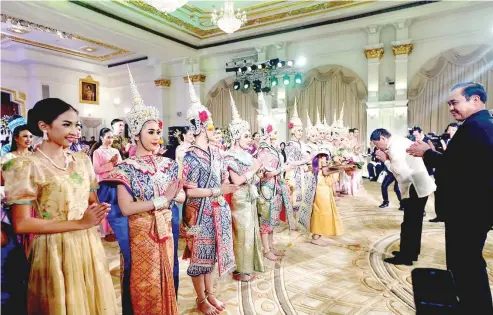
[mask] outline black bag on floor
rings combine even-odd
[[[458,314],[458,302],[454,280],[451,272],[447,270],[443,270],[431,268],[416,268],[411,273],[412,277],[413,289],[416,311],[417,315],[454,315]]]

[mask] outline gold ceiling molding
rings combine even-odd
[[[13,97],[14,101],[18,103],[19,104],[21,108],[20,109],[21,113],[20,113],[23,117],[27,117],[25,102],[26,98],[26,94],[20,91],[18,91],[2,87],[0,89],[3,91],[10,93]],[[19,97],[17,95],[18,93]]]
[[[110,59],[115,56],[122,55],[130,53],[130,51],[120,48],[116,46],[94,40],[79,35],[71,34],[73,39],[83,41],[89,43],[112,50],[115,52],[102,56],[95,56],[68,49],[45,44],[2,33],[1,39],[8,38],[16,42],[47,49],[69,54],[77,56],[94,60],[104,61]],[[33,22],[26,20],[21,20],[28,24],[27,27],[37,31],[44,31],[40,28],[48,29],[52,29],[45,26],[39,25]],[[20,21],[21,19],[14,17],[5,15],[6,19],[15,20]]]
[[[263,3],[255,5],[243,9],[239,9],[242,11],[249,12],[265,8],[266,7],[273,6],[284,2],[291,3],[293,3],[291,5],[287,5],[282,7],[283,8],[290,6],[299,4],[304,2],[306,1],[295,1],[291,2],[291,1],[278,0],[276,1],[267,1]],[[209,15],[214,11],[205,11],[201,9],[194,6],[185,5],[179,9],[183,9],[191,13],[207,14]]]
[[[171,80],[167,79],[158,79],[160,80],[154,80],[155,86],[170,87],[171,83]]]
[[[373,49],[368,49],[364,50],[365,55],[367,59],[372,59],[377,58],[382,59],[382,58],[384,54],[384,48],[375,48]]]
[[[206,78],[206,75],[202,74],[198,74],[196,75],[190,75],[190,79],[192,82],[193,83],[204,83]],[[184,76],[183,78],[185,83],[188,83],[188,76]]]
[[[357,1],[347,0],[345,1],[330,1],[321,3],[311,6],[257,18],[249,18],[245,25],[238,31],[243,31],[297,19],[301,17],[307,17],[317,15],[347,8],[372,3],[376,0],[364,1]],[[189,34],[199,39],[210,38],[224,35],[224,32],[218,28],[208,29],[202,29],[170,14],[164,13],[141,1],[130,0],[126,1],[131,7],[122,2],[113,0],[112,2],[140,14],[150,18],[156,16],[174,25],[168,25],[180,31],[185,31]],[[294,6],[293,2],[284,7]],[[144,12],[150,13],[151,16],[146,15]],[[301,1],[298,3],[303,3],[308,1]],[[135,10],[132,6],[141,10]],[[162,22],[156,19],[153,19],[158,22]],[[273,9],[268,12],[276,10]]]
[[[121,49],[112,53],[101,56],[95,56],[77,51],[45,44],[39,42],[33,41],[2,33],[6,37],[10,39],[15,42],[27,45],[45,49],[53,51],[67,54],[75,56],[89,59],[93,60],[104,61],[108,60],[116,56],[123,55],[129,53],[129,51]]]
[[[401,45],[396,45],[392,47],[393,54],[396,56],[399,55],[410,55],[413,50],[413,44],[403,44]]]

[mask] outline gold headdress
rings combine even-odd
[[[214,128],[211,114],[206,107],[201,104],[200,99],[196,96],[195,90],[189,77],[188,76],[189,93],[191,105],[187,112],[187,122],[188,120],[190,130],[192,131],[194,135],[198,135],[201,131],[201,127],[209,128]]]
[[[331,130],[331,128],[328,124],[325,115],[324,117],[324,122],[323,120],[324,129],[328,132],[332,131]]]
[[[317,133],[317,129],[313,126],[309,116],[308,109],[307,112],[307,121],[306,132],[307,138],[315,133]]]
[[[339,119],[333,121],[333,122],[330,128],[332,132],[340,136],[346,135],[348,132],[348,128],[344,127],[343,117],[344,113],[344,102],[340,112]],[[334,116],[335,118],[335,114],[334,112]]]
[[[130,85],[132,96],[132,107],[130,111],[126,114],[126,120],[132,135],[138,135],[142,129],[145,123],[149,121],[155,121],[159,123],[162,128],[162,124],[159,117],[159,113],[158,109],[152,106],[146,106],[143,101],[138,91],[128,65],[127,66],[129,73]]]
[[[324,126],[320,119],[320,115],[318,107],[317,109],[317,114],[315,128],[319,131],[323,130],[324,128]]]
[[[268,110],[263,96],[263,92],[259,92],[261,93],[258,93],[258,104],[260,109],[261,107],[262,118],[260,124],[261,138],[266,139],[270,134],[274,132],[274,124],[271,118]]]
[[[303,128],[303,124],[301,120],[298,115],[297,104],[297,99],[295,98],[293,113],[288,125],[289,129],[293,130],[295,128]]]
[[[234,100],[231,94],[231,91],[229,91],[232,114],[232,120],[229,125],[229,131],[231,135],[232,142],[233,142],[239,139],[243,133],[250,130],[250,126],[248,122],[244,120],[242,120],[240,116]]]

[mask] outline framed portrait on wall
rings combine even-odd
[[[99,105],[99,82],[92,79],[90,75],[83,79],[79,79],[79,101],[80,103],[91,104]]]

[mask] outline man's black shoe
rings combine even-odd
[[[401,256],[401,255],[400,251],[392,251],[392,255],[397,256]],[[418,258],[416,257],[417,258],[413,258],[412,261],[418,261]]]
[[[385,208],[389,207],[389,202],[384,202],[378,207],[381,208]]]
[[[400,206],[398,210],[403,211],[404,211],[404,207],[402,206]]]
[[[442,220],[438,217],[437,217],[433,219],[428,220],[430,221],[428,222],[436,223],[443,222],[443,220]]]
[[[394,256],[396,257],[386,258],[385,257],[384,262],[391,264],[397,265],[401,265],[412,266],[413,264],[412,260],[406,259],[403,258],[399,256]]]

